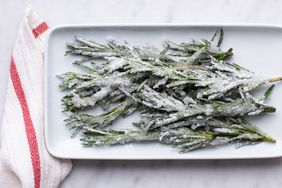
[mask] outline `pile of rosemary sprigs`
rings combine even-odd
[[[258,115],[265,112],[275,112],[275,108],[266,104],[265,101],[271,92],[274,85],[269,86],[262,98],[255,98],[250,92],[265,84],[281,80],[281,78],[266,79],[237,64],[227,61],[233,54],[231,48],[226,51],[221,51],[220,46],[223,40],[223,30],[218,30],[210,41],[203,40],[177,44],[169,41],[164,41],[162,50],[150,45],[141,47],[131,46],[127,42],[119,43],[112,41],[102,44],[76,37],[75,41],[67,44],[67,55],[77,56],[79,60],[73,63],[81,67],[85,73],[67,72],[59,76],[62,82],[59,87],[69,93],[61,99],[64,111],[70,112],[68,117],[65,121],[67,126],[75,135],[80,132],[81,141],[84,146],[99,146],[149,141],[158,142],[179,148],[181,152],[187,152],[201,148],[230,144],[241,146],[263,142],[275,142],[275,140],[242,118],[248,115]],[[128,116],[137,110],[141,114],[141,120],[133,124],[132,129],[123,130],[111,129],[112,125],[118,118]],[[91,114],[88,110],[101,106],[105,111],[98,115]]]

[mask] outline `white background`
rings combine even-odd
[[[60,24],[73,23],[139,23],[156,22],[160,23],[169,22],[200,23],[259,23],[278,24],[282,25],[282,1],[276,0],[216,0],[212,1],[204,0],[60,0],[33,0],[29,1],[19,0],[0,0],[0,118],[1,120],[2,114],[10,60],[19,25],[24,14],[24,10],[28,2],[32,4],[37,13],[52,27]],[[134,187],[138,188],[143,187],[155,188],[160,187],[164,188],[173,187],[183,188],[192,187],[203,188],[201,187],[216,188],[223,187],[238,188],[262,188],[266,187],[271,188],[281,187],[282,183],[282,159],[269,159],[267,160],[239,160],[217,161],[74,161],[74,168],[72,172],[69,176],[63,183],[61,187],[85,187],[110,188],[115,187],[130,188]]]

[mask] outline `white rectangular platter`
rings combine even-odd
[[[86,25],[60,26],[51,30],[48,35],[45,52],[44,114],[45,122],[45,133],[46,143],[48,150],[53,156],[61,158],[84,159],[195,159],[232,159],[255,158],[270,158],[282,156],[282,84],[277,84],[268,102],[278,108],[275,114],[267,114],[250,119],[252,123],[273,137],[278,141],[274,144],[266,143],[243,147],[236,149],[233,145],[214,148],[204,149],[184,154],[179,154],[176,148],[156,143],[144,143],[95,148],[86,148],[81,146],[79,137],[71,138],[71,134],[66,128],[63,121],[67,114],[62,113],[61,99],[65,94],[58,87],[59,81],[56,75],[61,74],[67,71],[79,71],[79,69],[72,64],[74,57],[66,56],[64,54],[66,50],[66,43],[72,41],[75,35],[94,40],[103,43],[110,39],[121,41],[127,40],[131,45],[139,45],[152,44],[159,47],[164,40],[180,42],[203,38],[210,39],[217,29],[223,28],[225,34],[222,49],[226,49],[231,46],[234,50],[234,57],[230,60],[246,67],[260,75],[268,77],[282,76],[282,28],[277,26],[249,25],[185,25],[181,24],[167,25],[158,25]],[[127,118],[118,120],[113,126],[115,128],[129,128],[133,122],[139,119],[138,113]]]

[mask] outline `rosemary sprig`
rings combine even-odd
[[[244,120],[236,120],[238,119],[232,121],[241,124],[228,124],[224,123],[224,127],[211,129],[210,131],[204,130],[197,131],[190,129],[192,128],[184,127],[174,129],[170,129],[163,131],[162,130],[146,131],[143,129],[115,130],[103,130],[105,131],[97,130],[92,128],[88,128],[83,134],[81,140],[83,145],[88,146],[98,146],[113,145],[129,143],[149,141],[159,141],[165,144],[172,145],[173,147],[180,148],[180,152],[183,153],[191,151],[205,147],[212,147],[220,145],[233,144],[240,143],[245,145],[250,144],[256,144],[263,141],[268,142],[275,142],[275,140],[259,130]]]

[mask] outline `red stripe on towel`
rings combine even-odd
[[[42,23],[32,30],[32,32],[35,38],[37,38],[38,37],[48,29],[48,25],[44,22],[42,22]]]
[[[31,117],[28,105],[26,99],[25,95],[19,75],[13,58],[12,56],[10,67],[10,74],[14,88],[16,94],[21,106],[24,122],[25,126],[25,130],[29,147],[29,148],[31,159],[33,169],[34,179],[34,188],[40,188],[41,173],[40,154],[39,156],[38,144],[36,134],[33,123]]]

